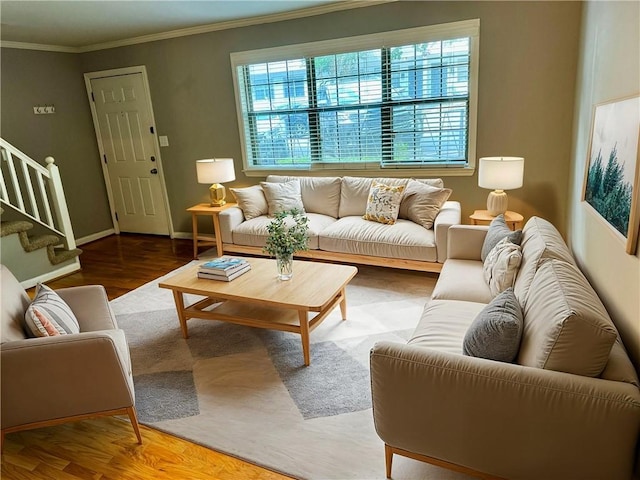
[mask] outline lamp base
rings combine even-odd
[[[507,208],[508,204],[508,200],[507,195],[503,190],[495,190],[490,192],[487,199],[487,209],[490,215],[495,216],[506,213]]]
[[[210,186],[209,190],[211,205],[217,207],[222,206],[226,204],[226,191],[224,186],[218,183],[215,183]]]

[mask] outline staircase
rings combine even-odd
[[[75,241],[59,172],[52,157],[45,158],[48,167],[44,167],[4,140],[0,138],[0,214],[2,218],[0,225],[0,240],[1,260],[14,274],[25,288],[80,270],[79,255],[83,252],[76,248]]]

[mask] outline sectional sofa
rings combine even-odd
[[[563,480],[574,479],[630,480],[640,431],[640,394],[638,378],[615,327],[592,287],[578,268],[563,239],[551,223],[534,216],[524,226],[521,244],[521,261],[511,293],[516,298],[515,316],[521,315],[521,336],[516,339],[513,361],[499,361],[463,352],[469,349],[470,331],[502,294],[494,297],[487,282],[481,253],[490,227],[457,225],[450,228],[448,255],[431,298],[408,344],[381,342],[376,344],[370,354],[373,410],[376,431],[386,446],[387,474],[391,475],[391,461],[395,453],[486,478]],[[499,336],[500,316],[479,347],[492,349],[509,341]]]
[[[429,179],[341,177],[283,176],[271,175],[266,178],[267,183],[280,183],[299,181],[303,206],[309,220],[309,250],[297,253],[301,257],[438,272],[447,256],[447,235],[450,225],[461,224],[461,211],[459,202],[447,200],[441,205],[427,207],[437,209],[437,214],[430,229],[412,220],[407,202],[421,199],[411,193],[403,202],[396,224],[388,225],[364,219],[371,186],[374,181],[388,185],[408,185],[412,181],[416,187],[424,186],[431,191],[444,190],[442,179]],[[238,200],[239,206],[226,209],[220,215],[220,225],[224,252],[261,254],[268,234],[266,228],[270,220],[266,198],[261,205],[262,186],[255,186],[244,189],[232,189]],[[250,205],[242,201],[242,195],[253,195]]]

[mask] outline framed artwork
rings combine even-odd
[[[626,252],[631,255],[635,254],[638,240],[640,216],[639,208],[640,170],[639,144],[640,138],[640,96],[635,96],[595,105],[593,116],[589,151],[583,191],[583,201],[587,202],[626,242]]]

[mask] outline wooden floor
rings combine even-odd
[[[177,479],[182,480],[222,480],[253,479],[282,480],[291,478],[141,425],[143,444],[138,446],[130,422],[114,417],[68,423],[62,425],[8,434],[5,439],[0,474],[1,480],[44,479],[76,480],[80,479],[111,480]],[[81,246],[83,253],[80,259],[83,271],[46,283],[53,288],[92,284],[104,284],[110,300],[189,262],[192,258],[192,244],[190,240],[176,240],[148,235],[116,235]]]

